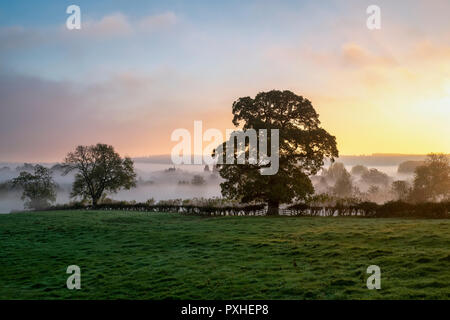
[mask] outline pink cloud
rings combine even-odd
[[[344,64],[352,66],[356,66],[360,67],[365,66],[387,66],[396,64],[395,60],[391,57],[388,56],[378,55],[372,53],[366,49],[355,43],[345,43],[342,48],[342,57]]]
[[[132,33],[132,27],[125,16],[120,13],[116,13],[104,17],[98,21],[89,21],[83,24],[81,29],[85,29],[85,31],[92,35],[96,36],[119,35],[126,35]]]

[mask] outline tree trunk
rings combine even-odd
[[[268,200],[268,208],[267,215],[279,215],[279,201]]]
[[[102,198],[103,193],[103,189],[99,191],[98,192],[93,194],[92,196],[91,194],[92,199],[93,207],[96,208],[100,199]]]

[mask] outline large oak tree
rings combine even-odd
[[[294,200],[301,200],[314,193],[314,189],[308,175],[316,174],[324,164],[324,159],[329,158],[333,161],[338,155],[336,139],[320,126],[319,116],[308,99],[288,91],[280,91],[275,90],[268,92],[261,92],[253,99],[249,97],[238,98],[232,105],[233,123],[236,127],[241,127],[244,132],[249,129],[265,129],[269,131],[273,129],[279,129],[279,171],[274,175],[260,175],[261,164],[218,164],[219,173],[225,180],[221,185],[222,194],[226,197],[239,200],[244,203],[253,202],[268,202],[268,215],[275,215],[279,213],[279,204],[288,203]],[[219,149],[223,156],[226,152],[226,145],[224,142]],[[271,137],[270,132],[266,136]],[[248,154],[249,148],[245,148]]]

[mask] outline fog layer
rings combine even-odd
[[[137,187],[130,190],[122,190],[115,194],[108,194],[107,197],[116,200],[144,202],[152,198],[156,201],[172,199],[180,199],[221,197],[220,188],[221,179],[217,172],[208,171],[201,165],[182,165],[174,167],[167,163],[154,163],[150,161],[135,161],[135,167],[138,178]],[[23,203],[20,190],[12,190],[5,187],[5,183],[14,178],[23,170],[30,170],[32,168],[23,164],[7,163],[0,163],[0,200],[0,213],[24,210]],[[53,169],[53,177],[58,186],[56,204],[63,204],[71,201],[70,194],[72,183],[74,179],[73,175],[62,176],[60,171]],[[367,166],[387,174],[390,182],[397,180],[412,181],[412,174],[401,174],[397,172],[399,163],[393,166],[391,161],[388,165]],[[352,174],[351,178],[354,186],[358,187],[361,191],[367,191],[371,185],[361,180],[358,175]],[[319,172],[319,176],[311,177],[317,193],[326,192],[321,183],[321,177]],[[351,159],[350,164],[343,163],[345,167],[350,173],[355,159]],[[194,176],[201,176],[200,183],[193,183]],[[55,164],[42,164],[50,168]],[[329,181],[331,187],[333,183]]]

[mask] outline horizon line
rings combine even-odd
[[[431,153],[442,153],[450,156],[450,153],[443,152],[439,152],[419,153],[386,153],[376,152],[378,153],[364,154],[344,154],[334,159],[338,159],[342,157],[389,157],[412,156],[426,156]],[[49,164],[54,163],[60,163],[63,161],[16,161],[18,160],[12,161],[6,161],[0,160],[0,163],[4,163],[4,164],[8,163],[12,164],[31,163],[29,164],[38,163],[45,163]],[[160,157],[170,157],[172,154],[156,154],[154,155],[139,156],[135,156],[129,157],[132,159],[140,159]],[[191,155],[194,157],[203,156],[201,155]]]

